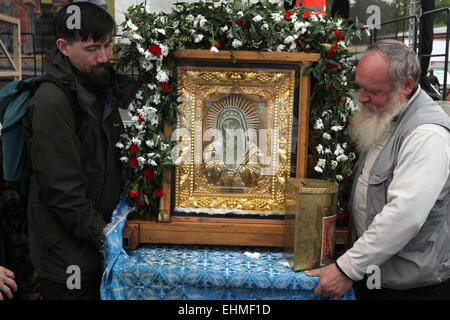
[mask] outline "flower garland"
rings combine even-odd
[[[222,50],[245,50],[277,52],[321,52],[321,60],[305,65],[305,73],[312,73],[311,118],[311,128],[312,136],[311,147],[315,161],[312,177],[338,182],[340,187],[340,198],[339,213],[345,212],[344,200],[348,189],[348,182],[355,154],[348,133],[351,115],[355,109],[350,92],[350,86],[347,80],[353,67],[346,61],[349,54],[347,47],[354,33],[344,20],[312,14],[305,19],[302,8],[286,11],[280,9],[283,1],[269,0],[252,3],[235,0],[225,1],[208,0],[191,3],[176,3],[171,13],[154,13],[142,4],[129,8],[122,26],[126,42],[118,45],[121,55],[118,69],[133,65],[138,68],[142,85],[136,99],[129,108],[130,124],[118,143],[127,173],[126,194],[138,210],[138,215],[155,220],[158,214],[158,199],[164,195],[161,188],[165,170],[174,165],[168,140],[163,133],[164,121],[175,124],[178,102],[176,78],[171,76],[170,71],[176,63],[171,52],[186,48],[209,49],[212,55]]]

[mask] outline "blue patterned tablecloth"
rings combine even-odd
[[[131,209],[126,202],[121,202],[114,214],[113,219],[107,233],[105,260],[106,268],[102,279],[101,296],[103,300],[188,299],[203,300],[253,299],[290,300],[305,299],[312,300],[320,299],[314,296],[313,292],[319,278],[307,276],[302,272],[293,272],[285,259],[281,248],[269,248],[218,246],[176,245],[142,245],[135,251],[126,253],[123,249],[121,233],[126,221],[126,216]],[[344,295],[344,299],[354,299],[353,290]]]

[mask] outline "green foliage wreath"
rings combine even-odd
[[[131,123],[117,145],[121,152],[128,179],[125,188],[126,195],[135,206],[139,215],[145,218],[154,219],[158,216],[158,201],[162,194],[163,171],[174,165],[171,156],[171,148],[163,132],[164,121],[173,124],[176,119],[178,100],[176,80],[170,72],[176,62],[173,56],[175,50],[187,48],[209,49],[212,55],[221,50],[245,50],[277,52],[314,52],[322,54],[319,62],[307,63],[305,73],[311,73],[313,80],[311,103],[310,128],[312,135],[310,146],[314,161],[312,173],[314,178],[337,182],[340,187],[339,213],[344,217],[347,205],[345,201],[349,187],[349,179],[355,154],[348,134],[349,120],[354,110],[348,78],[353,69],[347,60],[349,53],[347,48],[354,33],[347,21],[314,14],[305,19],[302,8],[289,11],[282,10],[278,1],[260,1],[254,4],[240,0],[220,1],[208,0],[191,3],[176,3],[170,13],[154,13],[142,4],[129,8],[122,25],[125,42],[118,45],[121,55],[118,69],[133,65],[139,69],[139,80],[142,84],[138,95],[129,110]]]

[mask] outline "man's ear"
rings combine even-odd
[[[410,95],[413,90],[415,86],[415,82],[413,78],[411,76],[407,78],[403,84],[402,89],[402,93],[406,96]]]
[[[69,54],[68,46],[68,42],[64,39],[63,38],[59,38],[56,40],[56,44],[58,48],[61,52],[62,53],[66,56],[70,55]]]

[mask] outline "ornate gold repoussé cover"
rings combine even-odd
[[[295,75],[295,69],[272,69],[228,67],[190,66],[179,66],[177,71],[179,79],[178,86],[181,101],[177,126],[178,143],[176,151],[183,161],[176,166],[175,189],[175,212],[183,212],[217,214],[229,213],[266,215],[285,214],[286,182],[290,172]]]

